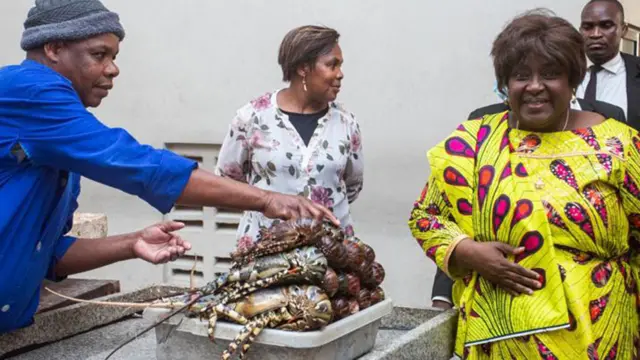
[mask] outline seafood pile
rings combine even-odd
[[[385,295],[381,285],[385,277],[385,271],[382,265],[376,261],[376,254],[372,247],[354,236],[346,236],[342,230],[329,223],[320,224],[308,219],[277,223],[270,228],[260,231],[258,241],[248,247],[236,249],[231,255],[234,264],[230,278],[237,281],[243,276],[242,280],[246,281],[250,275],[261,279],[264,272],[274,272],[277,268],[275,258],[298,259],[298,264],[307,267],[311,271],[303,271],[308,275],[293,281],[319,286],[330,297],[333,315],[330,322],[335,322],[383,300]],[[265,274],[264,279],[273,274]]]
[[[248,246],[236,248],[231,254],[233,265],[228,272],[217,273],[214,280],[202,287],[169,299],[169,304],[180,308],[161,322],[183,310],[187,316],[208,320],[208,337],[214,342],[214,331],[218,318],[245,326],[221,356],[222,360],[230,359],[239,348],[239,358],[244,358],[251,344],[264,328],[273,328],[292,331],[310,331],[320,329],[384,300],[385,294],[380,286],[385,278],[384,268],[377,262],[374,249],[354,236],[349,237],[340,229],[329,223],[319,223],[310,219],[299,219],[294,221],[276,222],[272,227],[260,230],[258,241]],[[144,331],[155,327],[158,323]]]

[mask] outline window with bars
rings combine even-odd
[[[215,273],[227,271],[232,263],[229,254],[235,245],[236,232],[242,215],[241,211],[230,209],[195,206],[188,206],[176,205],[164,218],[182,222],[187,226],[178,233],[192,244],[192,249],[186,254],[175,261],[164,265],[164,282],[176,286],[189,286],[193,268],[194,286],[202,286],[213,279]],[[168,143],[164,146],[169,150],[198,162],[200,168],[212,172],[215,168],[221,144],[183,143]]]

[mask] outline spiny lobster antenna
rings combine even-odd
[[[121,344],[117,347],[110,353],[106,356],[105,360],[107,360],[113,356],[117,352],[122,348],[147,332],[153,329],[164,322],[193,305],[205,294],[200,294],[194,298],[187,303],[183,306],[179,308],[169,315],[156,323],[151,325],[135,335]]]

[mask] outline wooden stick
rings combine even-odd
[[[123,307],[155,308],[162,308],[173,309],[177,307],[184,306],[185,304],[181,302],[169,303],[140,303],[118,302],[111,302],[103,301],[89,300],[79,299],[67,296],[56,292],[52,290],[47,287],[44,288],[53,294],[62,298],[76,302],[83,303],[88,303],[92,304],[101,305]]]

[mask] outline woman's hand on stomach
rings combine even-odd
[[[507,244],[500,242],[478,242],[468,239],[460,242],[455,249],[451,259],[454,266],[476,271],[482,277],[496,285],[501,287],[514,296],[525,293],[530,295],[541,286],[539,274],[531,270],[525,268],[507,259],[506,255],[517,255],[525,251],[524,247],[514,248]]]

